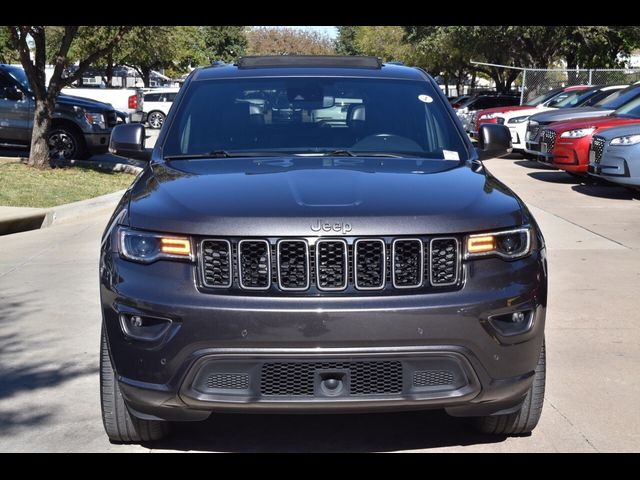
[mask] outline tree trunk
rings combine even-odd
[[[30,152],[28,161],[28,165],[40,168],[44,168],[49,166],[49,148],[47,136],[51,126],[51,118],[54,107],[48,100],[37,100],[36,103],[34,117],[34,123],[32,133]]]
[[[106,86],[108,87],[112,87],[113,77],[114,66],[113,57],[112,53],[109,53],[107,57],[107,63],[105,71],[106,77]]]
[[[143,68],[141,69],[142,79],[145,87],[149,88],[150,86],[150,79],[151,69],[149,68]]]

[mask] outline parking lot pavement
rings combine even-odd
[[[296,416],[276,415],[217,415],[202,423],[177,425],[173,438],[153,447],[158,450],[251,451],[471,451],[475,452],[640,451],[640,416],[636,413],[640,389],[637,379],[640,372],[640,297],[637,293],[640,279],[640,201],[619,187],[583,185],[561,172],[540,169],[530,162],[514,159],[492,159],[485,165],[525,200],[543,229],[549,249],[550,293],[547,323],[548,380],[545,405],[540,424],[531,436],[514,438],[493,437],[473,433],[462,419],[450,418],[440,411],[357,415]],[[103,432],[99,409],[98,362],[100,319],[98,296],[98,253],[100,236],[111,211],[106,208],[102,214],[65,220],[51,228],[0,237],[0,451],[151,451],[138,445],[110,445]]]

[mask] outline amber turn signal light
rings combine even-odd
[[[189,239],[175,238],[161,238],[161,243],[160,248],[161,252],[174,255],[178,255],[191,256],[191,243]]]
[[[473,236],[468,238],[467,247],[467,252],[471,254],[489,252],[495,250],[496,246],[496,241],[495,236],[491,235],[486,235],[482,236]]]

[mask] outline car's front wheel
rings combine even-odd
[[[540,419],[544,401],[546,366],[546,361],[545,346],[543,342],[537,366],[535,372],[533,382],[519,410],[510,414],[480,417],[474,419],[476,428],[484,433],[503,435],[520,435],[532,432]]]
[[[159,129],[162,127],[165,120],[165,116],[162,112],[156,111],[152,111],[154,112],[150,112],[147,118],[148,123],[151,128],[155,129]]]
[[[53,160],[65,160],[82,159],[86,158],[86,148],[82,136],[74,129],[65,125],[60,125],[52,128],[48,133],[47,139],[49,148],[50,158]]]
[[[131,443],[155,441],[165,438],[169,431],[169,423],[164,421],[154,421],[139,419],[130,414],[125,404],[110,358],[105,332],[103,326],[101,336],[100,377],[102,418],[105,430],[110,441],[116,443]]]

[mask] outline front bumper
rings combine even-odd
[[[594,176],[605,180],[623,185],[634,187],[640,187],[640,150],[640,146],[629,147],[625,146],[612,146],[608,145],[599,162],[592,161],[588,166],[588,173]]]
[[[107,152],[110,138],[110,130],[97,133],[85,133],[84,138],[87,149],[92,153],[102,153]]]
[[[138,417],[171,420],[205,419],[212,411],[357,411],[444,408],[453,415],[485,415],[509,410],[518,407],[531,384],[543,339],[547,290],[545,250],[533,252],[528,258],[512,262],[489,258],[464,263],[465,284],[461,290],[438,293],[373,297],[277,297],[210,295],[196,290],[194,268],[191,264],[163,261],[144,266],[125,261],[112,252],[103,252],[101,267],[101,295],[103,315],[112,361],[128,406]],[[264,364],[268,364],[307,364],[309,391],[304,395],[265,395]],[[348,387],[361,364],[374,365],[394,364],[402,380],[393,389],[367,393],[367,387],[352,395]],[[171,326],[162,339],[149,343],[128,338],[121,327],[120,316],[123,312],[171,319]],[[515,336],[505,336],[495,329],[488,317],[528,309],[534,313],[528,327]],[[322,393],[321,381],[323,372],[344,382],[348,386],[337,395]],[[445,379],[420,385],[414,381],[423,372],[446,372]]]

